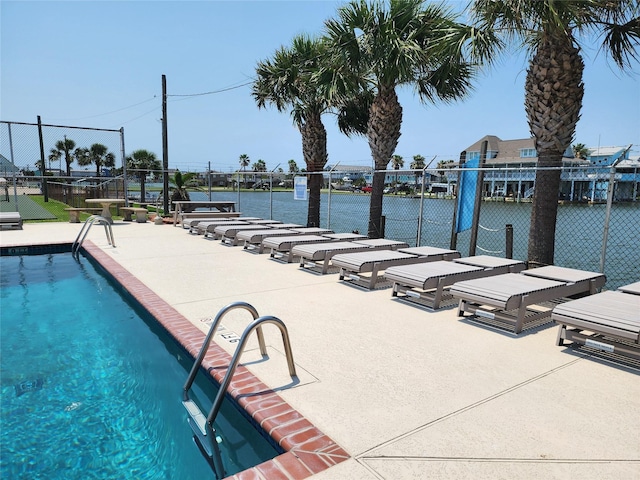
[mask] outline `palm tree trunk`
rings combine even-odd
[[[549,265],[553,264],[554,258],[555,236],[558,201],[561,173],[560,166],[562,157],[548,155],[546,156],[539,156],[535,182],[535,193],[533,200],[529,235],[528,254],[529,262]],[[552,169],[545,169],[545,167],[555,167]]]
[[[312,113],[307,115],[306,120],[299,128],[302,136],[303,156],[307,166],[307,171],[311,173],[316,172],[322,172],[327,161],[327,145],[326,130],[322,122],[320,113]],[[320,225],[321,190],[323,182],[323,177],[321,173],[316,173],[308,176],[308,181],[309,193],[307,226],[312,227],[316,227]]]
[[[535,137],[538,160],[529,236],[528,261],[543,264],[553,264],[555,235],[562,160],[565,151],[570,147],[580,115],[584,90],[582,79],[584,64],[578,50],[569,37],[562,35],[555,37],[550,35],[542,39],[535,56],[531,60],[525,84],[525,108],[531,133]]]
[[[145,173],[143,172],[140,176],[140,202],[142,203],[146,203],[145,179]]]
[[[400,130],[402,118],[402,108],[393,87],[380,86],[378,93],[374,100],[370,110],[370,115],[367,130],[368,141],[372,154],[376,171],[374,174],[370,202],[370,210],[368,232],[369,238],[379,238],[383,236],[382,225],[383,196],[385,173],[378,171],[386,168],[397,146],[400,135]]]

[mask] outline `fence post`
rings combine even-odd
[[[47,183],[45,175],[45,156],[42,129],[41,117],[38,114],[37,120],[39,139],[40,155],[42,186],[44,198],[44,202],[48,202],[48,192]]]
[[[469,251],[469,256],[474,256],[476,252],[481,203],[483,196],[484,170],[488,145],[488,141],[484,140],[481,147],[479,167],[477,176],[476,189],[476,195],[474,204],[473,217],[471,232],[471,237]]]
[[[505,233],[506,231],[506,245],[505,249],[506,251],[505,255],[507,259],[513,259],[513,226],[512,224],[508,224],[507,223]]]
[[[604,273],[608,237],[611,211],[615,189],[615,173],[617,164],[621,161],[622,157],[613,162],[611,169],[607,191],[607,205],[603,233],[603,237],[600,264],[600,273]]]

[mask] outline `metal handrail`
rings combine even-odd
[[[295,377],[297,376],[287,329],[283,321],[273,316],[264,316],[256,319],[250,324],[246,328],[242,335],[226,374],[221,384],[211,409],[207,418],[207,422],[212,424],[219,411],[221,405],[225,394],[235,372],[237,365],[246,345],[249,336],[254,329],[260,329],[263,323],[270,323],[274,324],[280,329],[282,337],[290,376]]]
[[[98,215],[92,215],[87,218],[74,242],[72,246],[72,254],[76,254],[87,235],[92,225],[96,222],[98,222],[104,225],[106,235],[108,243],[113,247],[116,247],[111,226],[111,222],[105,217]]]
[[[267,356],[266,347],[262,330],[262,323],[274,323],[281,331],[290,375],[295,378],[296,372],[287,329],[283,322],[275,317],[268,316],[260,317],[254,307],[245,302],[235,302],[224,307],[216,316],[212,324],[189,374],[188,378],[183,387],[183,404],[189,415],[188,422],[193,431],[196,444],[211,466],[218,478],[224,478],[224,468],[213,423],[219,411],[227,389],[230,383],[249,336],[256,329],[261,355]],[[197,404],[189,398],[189,392],[208,349],[211,341],[217,330],[221,320],[228,312],[235,309],[243,309],[249,311],[253,317],[253,321],[248,325],[242,335],[230,364],[216,396],[208,416],[205,418]]]

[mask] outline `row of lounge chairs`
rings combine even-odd
[[[191,233],[220,240],[223,244],[231,246],[243,245],[244,249],[256,253],[269,252],[271,259],[289,263],[299,258],[300,269],[320,274],[339,271],[339,281],[370,290],[392,285],[392,297],[434,310],[453,303],[458,303],[458,317],[518,334],[525,330],[554,321],[560,325],[557,344],[562,346],[565,340],[601,350],[622,352],[640,359],[640,282],[622,288],[618,291],[597,293],[604,286],[606,279],[604,274],[554,266],[527,269],[525,262],[482,255],[462,258],[458,251],[432,247],[410,247],[404,242],[385,239],[370,239],[357,233],[336,233],[327,229],[306,227],[250,217],[241,217],[230,219],[192,219],[185,222]]]

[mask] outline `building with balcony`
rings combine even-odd
[[[570,148],[565,154],[562,161],[563,165],[559,195],[559,199],[570,201],[588,201],[595,202],[605,200],[608,187],[612,174],[617,182],[613,200],[620,201],[633,200],[637,198],[640,185],[640,159],[630,156],[631,144],[623,146],[603,147],[589,147],[586,159],[576,158]],[[535,189],[535,170],[538,160],[534,138],[511,140],[502,140],[496,136],[487,135],[465,149],[460,158],[469,161],[480,157],[483,143],[487,141],[487,147],[483,188],[485,197],[501,197],[519,199],[531,198]]]

